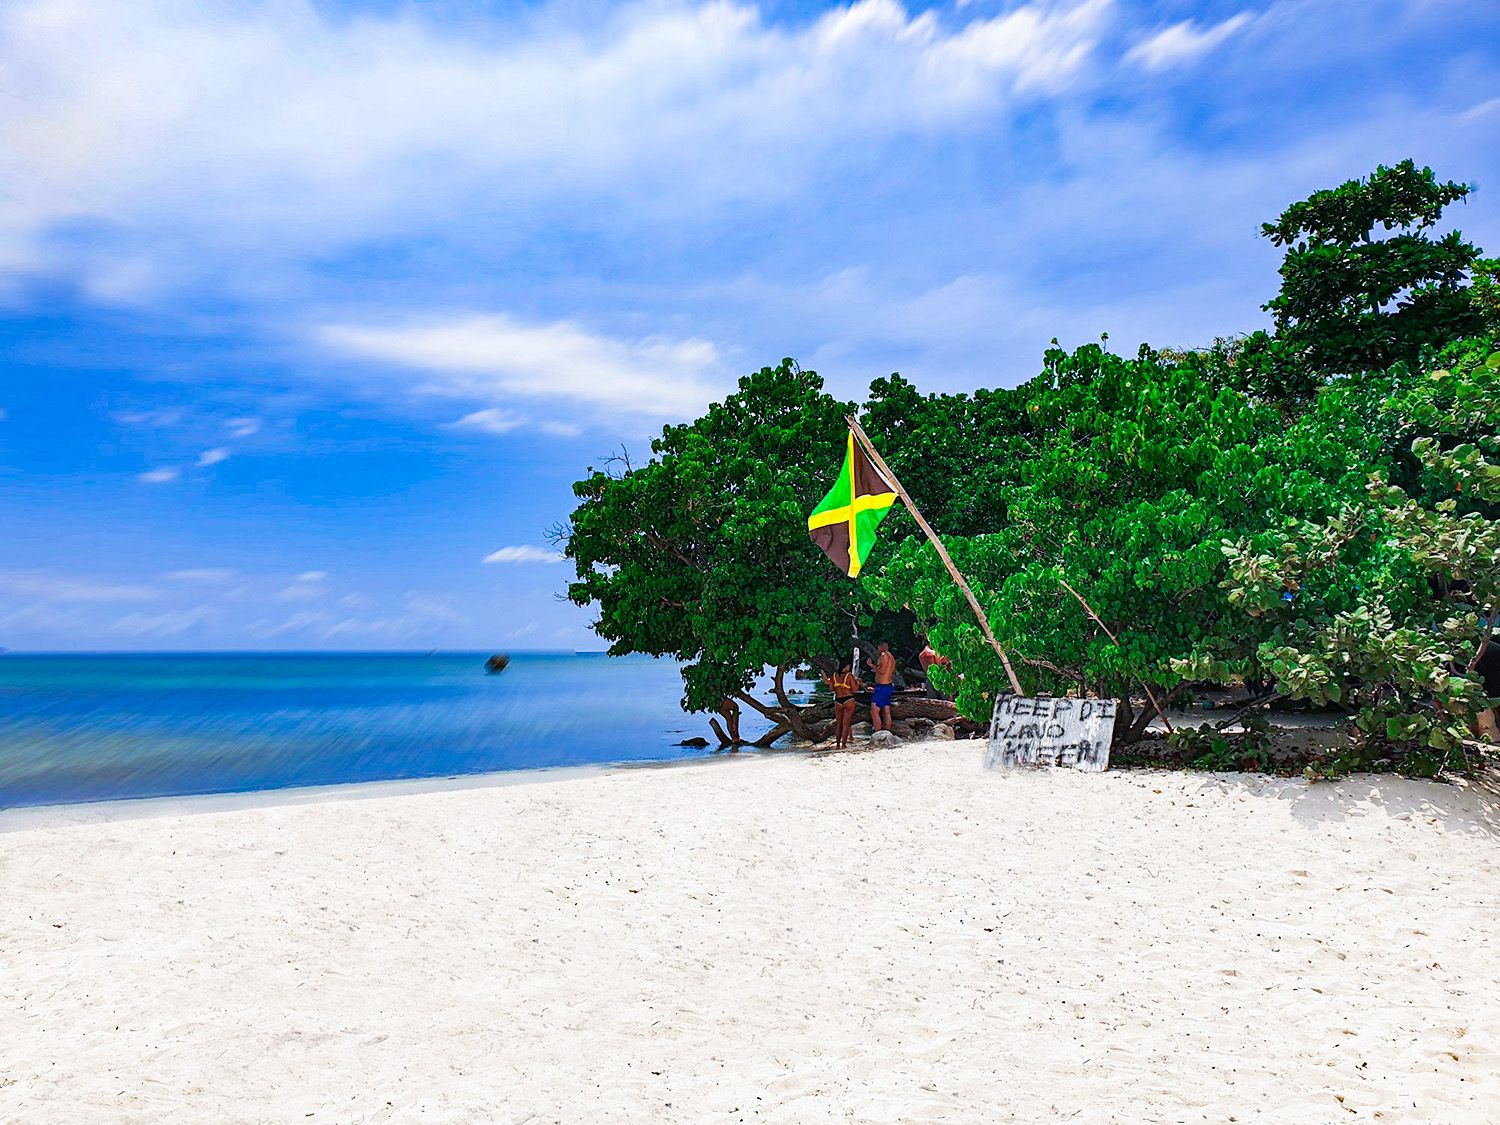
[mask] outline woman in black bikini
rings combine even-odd
[[[842,749],[849,744],[853,717],[856,707],[855,696],[862,686],[858,677],[852,673],[852,665],[846,663],[838,674],[832,677],[824,676],[823,680],[834,693],[835,711],[836,747]]]

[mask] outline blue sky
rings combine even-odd
[[[0,641],[12,649],[595,647],[586,613],[556,599],[569,575],[546,548],[544,530],[571,510],[570,481],[620,442],[641,450],[662,422],[688,418],[746,371],[793,355],[849,397],[893,369],[934,390],[1013,384],[1033,374],[1048,340],[1190,345],[1262,326],[1278,258],[1256,229],[1291,200],[1407,155],[1479,187],[1454,221],[1494,254],[1500,244],[1500,6],[1457,0],[1287,0],[1265,3],[1100,0],[827,6],[804,3],[308,3],[296,0],[7,0],[0,18]]]

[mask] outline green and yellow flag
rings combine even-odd
[[[874,544],[877,528],[897,498],[890,485],[875,468],[851,431],[848,436],[846,457],[837,482],[808,518],[810,538],[851,578],[857,577]]]

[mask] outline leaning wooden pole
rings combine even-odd
[[[1118,639],[1087,602],[1067,581],[1059,578],[1060,584],[1078,601],[1089,617],[1093,619],[1118,648]],[[1147,697],[1170,734],[1174,729],[1145,680],[1141,678],[1140,683]]]
[[[984,636],[996,652],[1003,665],[1014,693],[1024,697],[1024,692],[1007,654],[994,636],[985,614],[965,579],[953,562],[944,545],[854,418],[850,416],[846,419],[853,433],[877,469],[890,484],[935,548],[940,558],[956,584],[961,589],[978,621]]]

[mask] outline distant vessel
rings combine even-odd
[[[492,674],[502,672],[508,665],[510,657],[506,654],[495,654],[488,658],[485,664],[486,671]]]

